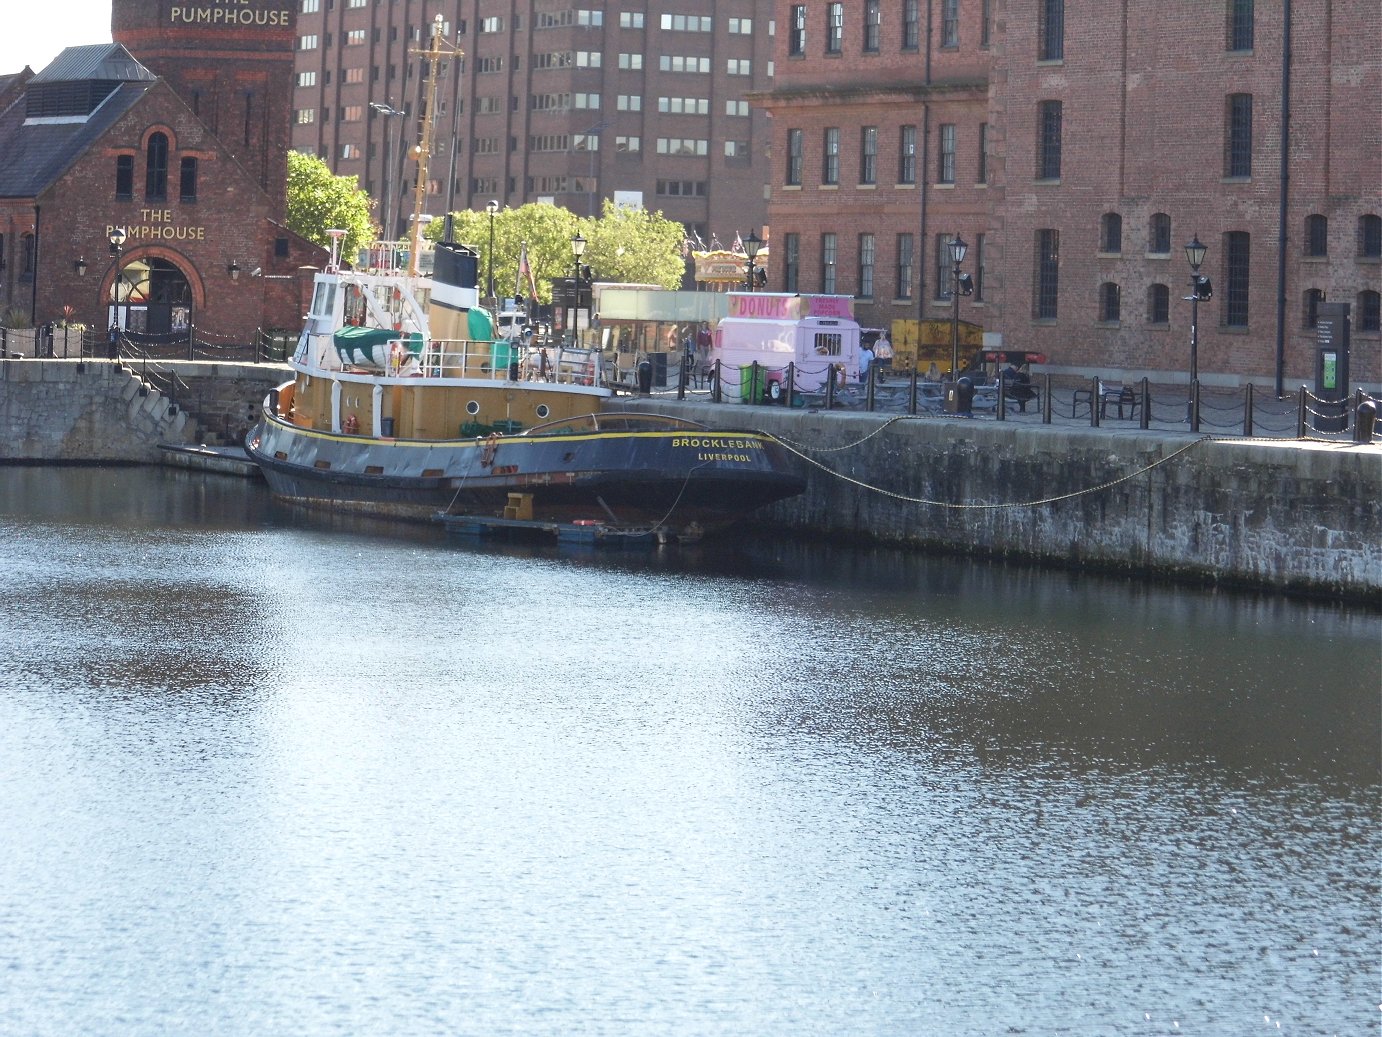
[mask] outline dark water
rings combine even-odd
[[[946,1035],[1359,1034],[1379,1032],[1382,619],[1366,612],[900,555],[753,542],[637,554],[467,546],[430,531],[311,520],[276,509],[253,483],[160,470],[0,468],[0,1034]]]

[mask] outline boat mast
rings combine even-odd
[[[429,163],[432,145],[432,132],[438,76],[443,50],[443,17],[439,12],[434,20],[428,49],[414,52],[424,55],[429,61],[429,72],[421,123],[421,139],[418,148],[418,154],[409,264],[409,274],[416,277],[419,273],[419,268],[422,234],[422,217],[425,206],[428,178]],[[459,56],[459,48],[449,47],[449,51]]]

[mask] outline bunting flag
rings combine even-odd
[[[518,268],[515,295],[521,299],[524,295],[523,288],[527,288],[527,298],[534,301],[537,297],[537,291],[534,276],[528,258],[526,240],[521,245],[520,256]]]

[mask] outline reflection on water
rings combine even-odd
[[[464,543],[433,531],[304,518],[273,506],[256,484],[155,469],[0,469],[0,583],[6,664],[0,675],[0,1021],[0,1031],[30,1034],[987,1034],[1358,1033],[1375,1031],[1379,852],[1379,617],[1370,613],[915,556],[754,541],[629,553]]]

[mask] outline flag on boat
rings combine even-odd
[[[518,274],[515,296],[524,298],[524,289],[527,288],[527,298],[534,300],[538,297],[533,273],[529,263],[526,242],[525,240],[521,245]]]

